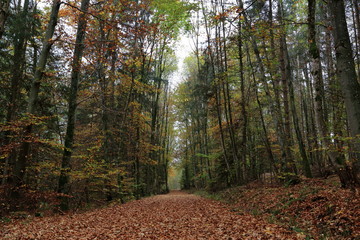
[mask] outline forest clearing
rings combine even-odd
[[[0,0],[0,224],[2,237],[24,239],[138,238],[167,239],[215,239],[231,237],[235,239],[359,239],[360,139],[360,0],[40,0]],[[221,203],[189,194],[169,191],[177,189],[198,193],[226,202]]]

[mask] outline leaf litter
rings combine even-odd
[[[116,205],[83,213],[71,214],[40,218],[35,218],[9,223],[0,230],[0,239],[16,239],[20,240],[31,239],[101,239],[201,239],[293,239],[302,239],[290,230],[275,224],[271,224],[250,214],[241,214],[231,211],[227,205],[216,201],[178,191],[174,191],[169,194],[150,197],[120,205]]]

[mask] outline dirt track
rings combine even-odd
[[[11,224],[0,230],[0,239],[105,239],[215,239],[297,239],[296,236],[276,225],[268,224],[249,215],[239,215],[235,212],[231,212],[226,206],[218,202],[181,192],[173,192],[166,195],[160,195],[130,202],[126,204],[109,207],[80,214],[31,219],[21,223]]]

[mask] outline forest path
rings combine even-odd
[[[169,194],[150,197],[120,205],[113,206],[84,213],[77,214],[30,219],[25,222],[7,225],[4,229],[0,229],[0,239],[124,239],[229,239],[297,239],[296,235],[274,224],[269,224],[250,215],[239,215],[229,210],[227,206],[221,203],[179,191],[174,191]]]

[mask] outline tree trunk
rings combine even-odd
[[[310,56],[312,57],[312,74],[314,78],[315,84],[315,111],[316,121],[319,132],[321,138],[320,140],[323,144],[327,151],[326,151],[329,156],[331,162],[329,163],[335,168],[334,170],[338,173],[340,178],[342,178],[343,173],[339,170],[343,168],[344,160],[344,156],[342,156],[337,152],[332,149],[332,142],[331,144],[328,128],[326,123],[324,110],[323,106],[324,87],[322,75],[322,69],[320,59],[320,52],[316,42],[315,18],[316,6],[316,0],[308,0],[308,10],[309,34],[308,39]]]
[[[334,29],[333,33],[334,37],[336,56],[337,76],[340,80],[342,90],[345,102],[348,122],[351,137],[356,138],[354,142],[354,152],[355,150],[354,159],[350,159],[353,163],[352,170],[355,174],[348,174],[355,177],[360,166],[360,144],[358,140],[360,133],[360,85],[357,79],[351,44],[347,27],[344,4],[344,0],[330,0],[329,5],[332,16]],[[359,181],[356,179],[348,179],[348,183],[345,185],[359,185]]]
[[[289,96],[289,85],[288,81],[292,81],[287,77],[289,77],[287,71],[290,71],[289,67],[289,63],[287,57],[286,29],[281,27],[280,32],[279,55],[279,60],[281,73],[282,85],[283,102],[284,110],[284,129],[285,149],[286,159],[283,167],[285,172],[291,172],[296,173],[296,169],[291,152],[292,141],[291,132],[290,119]],[[278,3],[278,18],[281,26],[283,24],[283,10],[282,1],[280,0]]]
[[[90,0],[81,0],[81,12],[79,17],[78,24],[75,46],[72,63],[71,81],[70,92],[68,103],[68,111],[67,115],[68,119],[66,132],[65,139],[64,149],[61,168],[61,172],[59,180],[58,189],[58,193],[69,194],[69,173],[71,169],[71,159],[73,148],[74,135],[75,125],[75,119],[77,104],[77,100],[78,86],[81,64],[82,57],[84,46],[84,41],[87,22],[86,15],[89,5]],[[60,206],[62,210],[68,210],[68,202],[66,197],[64,197]]]
[[[23,19],[22,20],[19,27],[19,31],[14,38],[14,46],[13,63],[11,71],[11,88],[8,102],[6,118],[6,123],[11,123],[14,119],[16,115],[19,111],[18,107],[18,103],[20,95],[20,90],[24,83],[23,77],[24,73],[24,69],[26,62],[25,58],[28,36],[29,33],[27,24],[29,4],[29,0],[25,0],[22,11],[15,17]],[[7,157],[5,161],[4,176],[8,176],[8,164],[15,164],[17,152],[14,148],[11,153],[9,157]],[[4,138],[4,145],[10,144],[11,140],[9,136],[11,135],[11,131],[6,131]],[[3,177],[2,184],[5,184],[7,177]]]
[[[241,34],[242,34],[242,29],[243,29],[240,16],[239,17],[238,26],[237,46],[239,62],[239,75],[240,81],[241,101],[240,106],[241,104],[241,114],[243,118],[242,134],[241,149],[241,163],[237,163],[239,165],[237,171],[239,172],[238,174],[240,178],[241,179],[238,179],[239,184],[242,181],[241,176],[244,177],[242,173],[241,172],[241,164],[245,167],[242,168],[245,170],[246,163],[247,143],[247,137],[248,121],[247,110],[245,92],[245,79],[244,74],[243,51],[243,42]],[[238,4],[240,9],[243,9],[243,2],[239,0]]]
[[[266,125],[264,116],[263,112],[263,108],[259,97],[258,85],[256,81],[256,76],[249,52],[247,47],[247,59],[250,66],[251,71],[252,70],[251,74],[254,82],[256,98],[256,103],[257,101],[262,128],[264,135],[264,137],[263,137],[266,150],[271,165],[270,166],[271,169],[274,168],[275,174],[278,174],[278,168],[276,165],[275,158],[272,150],[268,132]]]
[[[305,146],[300,127],[299,122],[297,111],[296,112],[295,98],[293,82],[294,79],[291,72],[290,67],[289,58],[288,54],[286,54],[287,62],[287,73],[289,92],[290,102],[290,106],[292,114],[293,122],[296,136],[298,143],[300,153],[302,160],[302,165],[304,173],[306,177],[311,178],[312,176],[310,165],[310,163],[307,156]]]
[[[53,41],[52,38],[57,24],[59,9],[60,9],[61,1],[59,0],[53,0],[49,23],[46,30],[42,48],[34,77],[30,91],[29,102],[28,101],[27,114],[31,115],[35,114],[35,109],[41,84],[41,82],[45,69],[47,61]],[[15,192],[17,191],[16,188],[21,186],[23,183],[25,173],[27,165],[27,161],[29,156],[30,145],[30,141],[24,141],[21,146],[19,157],[15,165],[14,178],[13,183],[15,188]],[[28,125],[25,130],[25,137],[30,137],[32,131],[33,125]]]

